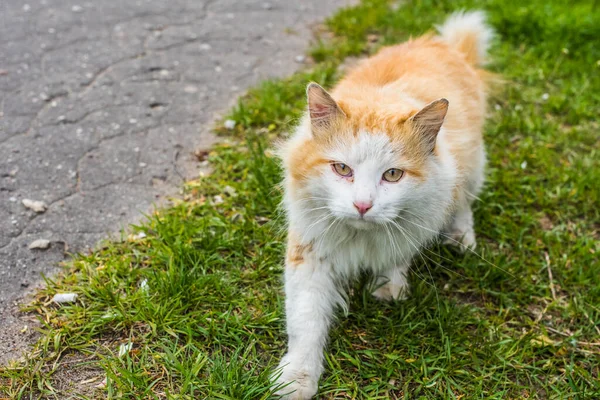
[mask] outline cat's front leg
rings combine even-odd
[[[323,370],[323,352],[328,336],[328,332],[334,309],[343,299],[336,287],[330,266],[309,254],[305,254],[293,260],[288,256],[285,273],[285,299],[287,319],[288,351],[279,364],[277,384],[287,385],[277,392],[284,399],[304,400],[312,398],[317,392],[319,378]]]
[[[388,269],[377,275],[376,288],[373,292],[373,296],[382,301],[404,300],[408,297],[409,291],[409,284],[407,278],[409,264],[407,263],[396,267]]]
[[[463,252],[469,249],[474,250],[476,247],[476,239],[474,229],[473,214],[470,205],[465,201],[459,207],[452,219],[451,223],[446,228],[443,233],[444,243],[456,246]]]

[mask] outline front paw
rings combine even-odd
[[[396,284],[391,282],[387,282],[371,293],[376,298],[381,301],[385,301],[389,302],[395,300],[407,300],[409,293],[409,285],[406,283],[400,284]]]
[[[281,362],[277,372],[281,375],[276,379],[275,384],[278,388],[275,394],[279,395],[281,400],[310,400],[317,393],[318,387],[318,382],[306,368],[295,366],[288,361],[287,360],[287,355]]]

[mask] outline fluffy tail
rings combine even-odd
[[[491,41],[494,35],[492,28],[487,25],[485,12],[479,11],[470,11],[468,12],[458,12],[454,13],[447,18],[443,25],[437,27],[441,37],[445,41],[451,46],[463,54],[468,62],[472,65],[480,65],[485,63],[488,49]]]

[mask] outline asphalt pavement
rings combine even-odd
[[[41,282],[41,274],[51,276],[68,254],[93,248],[99,241],[135,222],[181,188],[183,180],[196,177],[201,167],[193,152],[215,143],[211,129],[218,115],[228,109],[245,89],[265,78],[285,76],[302,67],[303,54],[311,39],[311,26],[351,0],[255,1],[216,0],[100,0],[83,2],[70,0],[0,0],[0,363],[14,357],[34,338],[33,329],[24,329],[32,320],[18,312],[18,303]]]

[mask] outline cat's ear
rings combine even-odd
[[[432,152],[434,149],[437,136],[441,128],[448,110],[449,102],[445,98],[441,98],[430,103],[411,117],[410,116],[409,120],[419,138],[425,146],[427,151]]]
[[[313,129],[320,130],[328,128],[335,119],[346,116],[343,111],[327,91],[326,91],[319,85],[315,83],[310,83],[307,87],[307,94],[308,106],[311,123]]]

